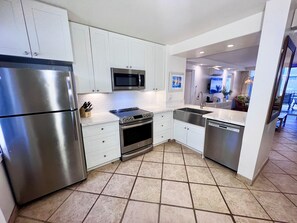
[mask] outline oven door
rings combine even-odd
[[[124,154],[132,151],[145,146],[149,145],[153,143],[153,137],[152,139],[153,133],[153,121],[152,119],[148,119],[146,120],[137,122],[123,125],[120,125],[121,146],[121,150],[122,154]]]

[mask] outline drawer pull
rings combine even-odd
[[[162,115],[161,117],[163,118],[165,116]]]
[[[106,155],[103,156],[106,157]]]
[[[105,143],[104,139],[102,142],[103,143]]]
[[[104,128],[101,128],[101,130],[104,130]]]
[[[164,126],[162,125],[161,125],[162,127]]]
[[[184,129],[187,129],[185,126]]]
[[[163,136],[160,137],[163,138]]]

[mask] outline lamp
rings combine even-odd
[[[242,95],[243,87],[246,85],[253,84],[253,81],[251,77],[249,76],[245,78],[244,79],[241,86],[241,93]]]

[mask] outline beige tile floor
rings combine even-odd
[[[227,223],[232,222],[243,223],[288,222],[297,222],[297,119],[289,118],[286,126],[282,131],[275,134],[274,141],[268,163],[252,186],[245,184],[237,179],[235,173],[210,160],[204,160],[197,154],[191,150],[176,143],[168,143],[155,147],[154,151],[125,162],[117,162],[99,168],[90,172],[87,180],[45,197],[21,208],[16,223],[56,222],[86,222],[90,223],[97,222],[125,222],[129,223],[154,222],[169,223],[180,222]]]

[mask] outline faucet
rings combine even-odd
[[[197,98],[198,99],[200,100],[200,107],[202,110],[204,105],[203,100],[203,96],[204,96],[202,91],[200,91]]]

